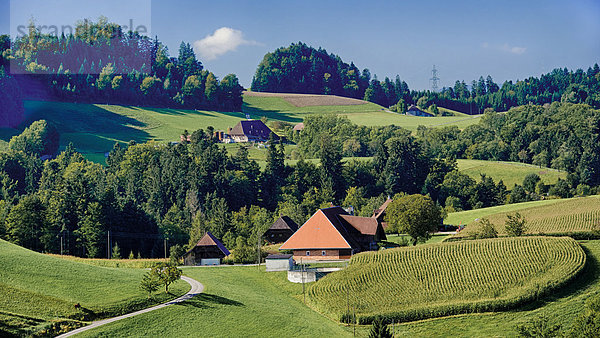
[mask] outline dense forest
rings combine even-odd
[[[324,94],[330,94],[363,99],[388,107],[393,107],[395,111],[404,112],[410,103],[437,113],[436,107],[443,107],[470,114],[482,114],[487,107],[495,111],[506,111],[513,107],[529,104],[541,105],[553,102],[585,103],[596,108],[600,108],[600,68],[597,63],[586,71],[579,69],[574,72],[567,69],[556,69],[547,74],[516,81],[507,81],[500,85],[496,84],[491,76],[481,77],[468,85],[463,81],[456,81],[454,87],[444,87],[440,92],[422,91],[410,91],[408,85],[397,75],[393,81],[387,77],[381,82],[366,69],[361,72],[353,63],[347,64],[337,55],[328,53],[322,48],[316,49],[300,42],[266,54],[258,66],[250,88],[255,91]]]
[[[318,208],[332,205],[353,206],[357,214],[368,216],[388,197],[400,193],[428,195],[447,212],[539,199],[549,195],[565,197],[595,193],[600,185],[598,139],[600,132],[600,111],[583,104],[555,103],[544,106],[530,105],[514,108],[505,113],[487,113],[478,124],[460,130],[455,127],[432,129],[419,128],[416,136],[399,127],[358,127],[342,117],[318,116],[307,118],[304,132],[289,131],[289,135],[298,145],[298,157],[317,157],[319,165],[302,160],[292,166],[286,165],[283,145],[270,140],[264,170],[250,158],[244,144],[231,156],[215,137],[212,129],[198,130],[191,134],[188,141],[177,144],[131,143],[125,148],[115,145],[104,166],[87,161],[70,146],[53,159],[41,161],[41,155],[57,152],[59,135],[44,121],[37,121],[11,140],[8,152],[0,154],[0,236],[23,246],[46,252],[59,252],[61,239],[66,253],[82,256],[99,257],[106,253],[108,231],[113,244],[118,244],[123,252],[155,257],[164,255],[164,246],[179,248],[194,243],[208,229],[236,252],[238,259],[252,261],[258,237],[281,215],[288,215],[301,225]],[[520,161],[553,167],[569,172],[567,179],[550,186],[545,185],[535,173],[527,176],[522,185],[507,188],[503,183],[484,176],[477,181],[458,171],[455,157]],[[343,161],[343,155],[369,155],[373,159]]]
[[[177,57],[171,57],[167,48],[157,38],[151,39],[136,32],[123,32],[121,27],[101,17],[97,22],[85,21],[78,23],[73,34],[57,36],[50,34],[42,34],[31,22],[27,35],[17,37],[12,43],[7,36],[0,37],[0,52],[5,73],[10,65],[11,76],[19,83],[24,95],[28,98],[63,101],[119,104],[231,111],[240,111],[242,102],[242,89],[236,76],[231,73],[219,81],[214,74],[206,70],[196,56],[190,44],[182,42]]]

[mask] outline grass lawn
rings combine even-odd
[[[482,115],[466,116],[430,117],[419,117],[387,112],[379,110],[368,114],[364,114],[350,113],[346,114],[351,121],[358,125],[375,126],[395,125],[414,131],[421,125],[425,126],[429,128],[440,127],[451,125],[455,125],[462,129],[470,125],[478,123],[479,119]]]
[[[328,336],[339,337],[352,335],[352,331],[324,317],[304,305],[302,301],[302,285],[287,282],[286,272],[265,272],[263,267],[239,267],[202,267],[184,268],[184,274],[197,280],[205,285],[204,293],[193,298],[189,301],[145,314],[115,322],[84,333],[80,337],[123,337],[127,336],[146,337],[171,337],[194,336],[217,337],[314,337]]]
[[[546,184],[555,184],[558,178],[566,179],[566,172],[562,172],[555,169],[542,167],[516,162],[493,161],[477,160],[459,159],[457,161],[459,170],[463,173],[468,175],[477,181],[480,181],[480,174],[485,174],[491,177],[497,182],[502,179],[505,185],[509,190],[513,188],[515,183],[521,185],[525,176],[531,173],[535,173],[539,175],[542,181]]]
[[[147,296],[138,286],[145,271],[141,269],[119,269],[94,266],[37,253],[7,242],[0,240],[0,315],[0,336],[7,331],[18,335],[29,334],[43,329],[54,321],[87,320],[113,316],[150,306],[183,294],[189,290],[189,284],[179,281],[170,290],[174,295],[168,295],[158,291],[152,301],[147,301]],[[73,306],[78,302],[83,309],[78,310]]]

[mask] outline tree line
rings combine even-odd
[[[189,43],[181,42],[177,57],[171,57],[166,46],[156,38],[152,39],[132,31],[123,32],[121,27],[102,17],[97,22],[85,21],[77,23],[74,33],[59,36],[41,33],[34,23],[30,24],[28,34],[16,38],[12,43],[7,36],[0,37],[0,53],[2,57],[2,67],[6,68],[10,64],[11,72],[27,98],[75,102],[103,103],[231,111],[241,111],[243,89],[234,73],[220,80],[212,73],[204,69]]]
[[[492,76],[482,77],[469,83],[457,80],[453,87],[445,87],[439,92],[410,90],[407,84],[397,74],[394,81],[387,77],[381,82],[366,69],[361,72],[353,63],[345,63],[340,56],[328,53],[324,48],[315,49],[300,41],[266,54],[258,66],[253,79],[251,88],[255,91],[337,95],[361,99],[376,103],[402,113],[413,103],[423,109],[429,109],[436,114],[440,113],[436,107],[442,107],[470,114],[483,113],[486,108],[496,111],[506,111],[513,107],[529,104],[541,105],[554,102],[584,103],[600,109],[600,67],[596,63],[586,71],[580,69],[573,71],[566,69],[556,69],[539,77],[530,77],[524,80],[506,81],[500,85],[494,82]]]

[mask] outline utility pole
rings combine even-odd
[[[261,255],[261,238],[262,236],[260,235],[258,227],[257,228],[257,267],[260,271]]]
[[[63,235],[61,232],[60,241],[60,253],[62,257],[63,254]]]
[[[166,260],[167,256],[167,239],[165,238],[163,239],[164,245],[164,257]]]
[[[433,92],[437,92],[438,90],[438,83],[440,79],[438,76],[438,72],[434,65],[433,64],[432,74],[432,78],[430,78],[431,84],[432,84],[431,87]]]
[[[110,242],[110,229],[107,233],[107,258],[109,259],[111,258],[110,249],[111,251]]]
[[[303,291],[304,303],[306,304],[305,290],[304,277],[304,266],[302,262],[302,257],[301,259],[301,275]]]

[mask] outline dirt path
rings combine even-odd
[[[56,337],[68,337],[79,333],[91,329],[126,318],[132,317],[140,314],[145,313],[159,309],[167,306],[185,301],[203,292],[204,286],[199,282],[191,278],[182,275],[181,279],[189,283],[191,287],[190,291],[184,295],[174,300],[156,306],[131,313],[120,316],[97,321],[91,324],[66,333]]]

